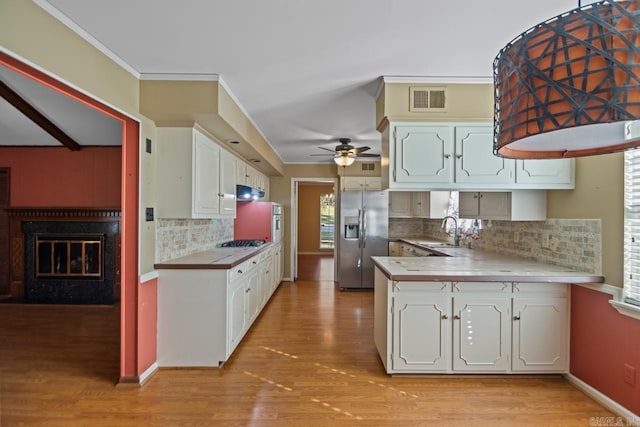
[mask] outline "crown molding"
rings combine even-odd
[[[219,74],[211,73],[140,73],[140,80],[155,81],[216,81],[220,82],[221,78]]]

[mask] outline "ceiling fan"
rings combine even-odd
[[[334,150],[323,147],[317,147],[321,149],[332,152],[335,163],[341,166],[349,166],[359,157],[380,157],[380,154],[363,153],[371,148],[367,146],[361,147],[355,147],[349,143],[351,143],[351,138],[339,138],[340,145],[337,145]],[[311,156],[327,156],[330,154],[311,154]]]

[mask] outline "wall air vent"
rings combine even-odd
[[[443,87],[410,87],[410,99],[409,112],[446,112],[446,89]]]
[[[363,163],[365,162],[361,163],[362,171],[374,171],[375,169],[375,163]]]

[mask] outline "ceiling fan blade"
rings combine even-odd
[[[356,153],[362,153],[362,152],[370,150],[370,147],[366,146],[363,147],[355,148]]]
[[[323,147],[317,147],[323,150],[329,151],[333,153],[334,153],[334,150]]]
[[[380,154],[364,153],[362,154],[357,154],[357,157],[380,157]]]
[[[310,156],[321,156],[325,157],[330,156],[335,156],[335,154],[310,154]]]

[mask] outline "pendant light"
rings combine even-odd
[[[499,52],[493,64],[495,100],[494,109],[494,153],[509,158],[556,158],[586,156],[620,151],[640,146],[640,90],[640,0],[624,1],[604,0],[574,9],[537,25],[518,36]]]

